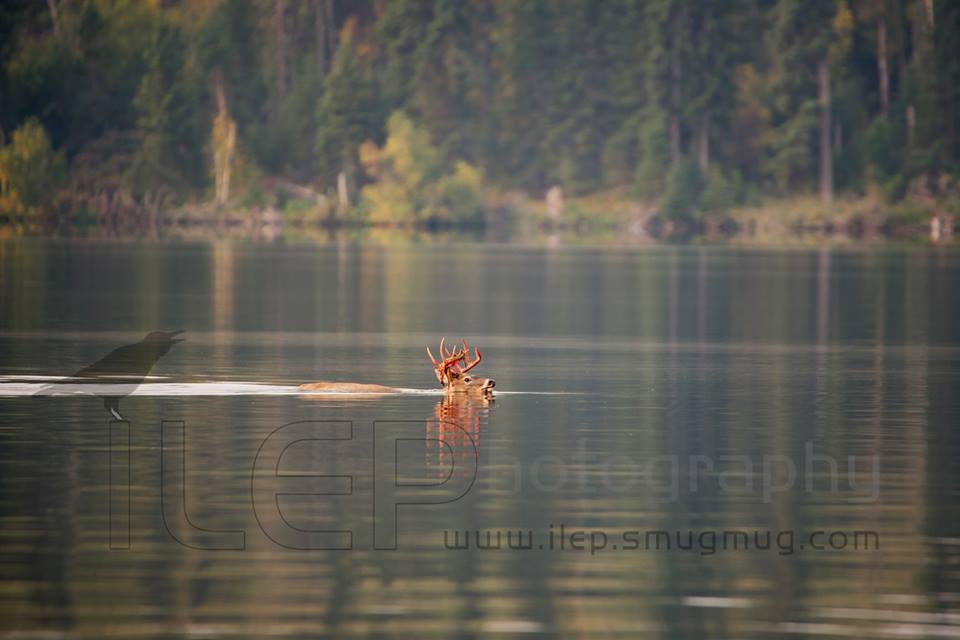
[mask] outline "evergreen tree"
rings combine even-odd
[[[494,110],[497,123],[498,160],[492,168],[496,179],[541,192],[549,181],[543,153],[545,140],[551,125],[551,113],[556,103],[555,68],[564,55],[558,44],[556,25],[558,5],[550,0],[506,0],[496,4],[496,22],[493,33],[494,63],[498,77]]]
[[[852,16],[844,0],[833,2],[807,2],[803,0],[779,0],[773,9],[775,15],[770,47],[775,54],[775,132],[767,168],[781,191],[804,188],[817,181],[823,199],[830,199],[833,191],[831,101],[831,69],[842,63],[849,45],[848,39],[852,24]]]
[[[321,178],[325,185],[334,185],[339,172],[343,172],[354,191],[358,182],[359,163],[357,153],[360,144],[369,138],[379,139],[383,121],[379,111],[378,93],[369,56],[358,50],[356,22],[349,21],[340,32],[339,43],[317,112],[317,137],[316,144]]]
[[[554,184],[573,194],[633,185],[635,194],[667,203],[670,211],[720,210],[744,196],[819,191],[826,201],[834,193],[878,184],[893,199],[915,191],[918,180],[956,173],[960,154],[960,4],[936,0],[398,0],[211,0],[207,2],[131,2],[124,0],[78,0],[50,3],[10,0],[0,10],[0,145],[31,118],[38,120],[55,153],[61,152],[70,169],[69,189],[83,194],[124,188],[135,195],[165,187],[185,199],[208,197],[214,155],[210,135],[219,116],[246,173],[332,188],[343,171],[353,192],[376,176],[364,175],[357,151],[367,139],[382,145],[388,114],[401,109],[417,131],[424,131],[445,167],[468,161],[498,191],[522,189],[538,197]],[[215,77],[221,79],[222,109],[212,98]],[[683,187],[696,183],[699,202]]]
[[[491,68],[491,46],[488,30],[493,18],[493,6],[488,0],[437,0],[432,6],[432,13],[421,40],[412,54],[412,72],[408,103],[413,113],[428,127],[433,138],[440,141],[439,147],[442,154],[452,161],[463,159],[471,161],[491,160],[493,131],[490,106],[492,85]]]
[[[207,138],[204,113],[207,102],[205,92],[197,86],[198,82],[185,67],[186,43],[178,27],[158,21],[145,38],[144,54],[147,70],[141,79],[133,104],[137,117],[134,130],[137,145],[126,177],[134,196],[166,188],[178,194],[206,184],[204,144]]]
[[[646,102],[641,121],[638,175],[638,193],[643,196],[654,197],[663,193],[666,177],[672,164],[679,161],[682,151],[681,112],[685,45],[687,40],[688,7],[686,0],[649,0],[644,7],[644,42],[647,50],[643,60],[645,75]]]

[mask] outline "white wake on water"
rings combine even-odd
[[[91,382],[75,382],[68,378],[48,376],[0,376],[0,397],[105,396],[177,397],[200,396],[336,396],[340,397],[363,396],[442,396],[446,392],[442,389],[397,388],[394,392],[380,393],[352,393],[336,391],[301,391],[298,386],[256,382],[234,381],[186,382],[145,382],[138,384]],[[498,391],[495,395],[560,395],[565,393],[544,392]],[[165,378],[153,377],[149,380],[161,380]]]

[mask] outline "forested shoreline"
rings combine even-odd
[[[123,227],[153,226],[169,215],[217,220],[267,213],[303,223],[483,225],[492,209],[528,210],[549,223],[610,222],[605,208],[624,212],[612,224],[655,219],[660,226],[710,227],[711,221],[783,216],[772,203],[804,202],[793,211],[861,208],[876,215],[876,225],[898,219],[913,224],[936,216],[951,228],[960,205],[960,3],[943,0],[427,0],[10,0],[0,8],[0,219],[19,225],[105,224]]]

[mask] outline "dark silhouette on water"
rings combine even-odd
[[[170,332],[153,331],[139,342],[117,348],[96,362],[78,371],[66,382],[79,383],[90,381],[101,383],[123,385],[132,385],[131,388],[115,395],[102,396],[105,408],[118,420],[125,420],[119,412],[119,400],[144,380],[158,360],[170,351],[173,345],[185,339],[175,337],[184,331],[179,330]]]

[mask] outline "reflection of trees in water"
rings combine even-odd
[[[483,551],[473,547],[465,551],[446,551],[443,555],[449,581],[455,582],[458,606],[458,635],[470,638],[484,622],[516,617],[545,631],[558,630],[557,590],[551,582],[559,556],[534,550],[518,552],[509,550]],[[437,482],[447,478],[463,478],[472,475],[476,464],[479,476],[491,473],[496,462],[486,458],[483,435],[495,405],[493,397],[476,394],[446,394],[436,404],[426,423],[426,467],[433,471]],[[471,501],[468,505],[460,502],[455,527],[461,531],[474,532],[503,526],[505,530],[529,529],[531,511],[541,511],[544,515],[536,519],[538,527],[548,516],[550,509],[543,500],[534,505],[508,498],[509,492],[485,494],[479,481],[465,499]],[[492,603],[498,601],[499,606],[506,606],[510,612],[491,612]],[[496,595],[490,592],[490,584],[496,584]]]
[[[492,398],[464,395],[446,394],[435,404],[432,416],[427,418],[425,436],[427,440],[426,459],[427,469],[433,471],[439,481],[447,476],[453,464],[453,477],[461,478],[473,473],[473,465],[477,464],[480,474],[481,431],[488,422],[493,404]],[[470,637],[475,633],[476,623],[484,618],[483,597],[477,590],[476,581],[481,574],[480,559],[474,549],[468,552],[450,552],[445,554],[448,579],[453,583],[459,605],[457,635],[461,637]],[[479,528],[482,521],[478,509],[471,508],[461,511],[462,517],[458,519],[464,527]]]
[[[939,541],[932,546],[923,585],[928,593],[945,594],[960,592],[960,581],[957,577],[957,548],[946,541],[960,539],[960,509],[955,498],[945,500],[944,496],[956,496],[960,488],[960,431],[954,421],[960,409],[960,396],[954,375],[942,375],[929,376],[929,387],[926,391],[926,398],[918,398],[928,404],[929,425],[922,438],[926,446],[924,465],[924,494],[916,503],[930,505],[925,514],[924,530],[927,540]],[[935,257],[937,264],[930,280],[930,294],[936,301],[947,301],[956,298],[956,270],[950,271],[950,255],[938,251]],[[942,599],[933,605],[941,610],[955,608],[957,603]],[[931,318],[928,326],[935,327]]]
[[[565,630],[661,628],[665,635],[701,637],[744,634],[745,625],[808,620],[824,607],[900,608],[884,594],[936,607],[936,594],[957,591],[948,539],[958,537],[957,510],[948,502],[958,487],[955,361],[950,341],[956,320],[954,262],[937,266],[925,253],[867,253],[702,254],[690,264],[682,251],[666,263],[647,254],[624,255],[596,266],[561,252],[524,262],[524,278],[475,254],[443,270],[413,250],[387,261],[382,250],[341,246],[310,261],[309,287],[274,287],[284,272],[267,261],[256,265],[236,246],[209,256],[211,304],[201,320],[224,332],[251,326],[299,328],[298,318],[315,318],[320,329],[343,327],[404,332],[417,323],[427,326],[450,301],[489,332],[547,327],[546,333],[676,338],[616,354],[600,349],[578,361],[604,406],[593,413],[551,399],[530,410],[536,432],[502,419],[493,431],[487,421],[493,407],[470,398],[440,398],[433,410],[422,408],[426,438],[441,438],[454,447],[428,445],[424,455],[437,476],[471,471],[469,436],[487,456],[495,443],[527,466],[539,456],[555,454],[567,464],[582,437],[590,448],[589,473],[616,451],[646,464],[655,456],[746,455],[757,465],[765,453],[803,459],[807,441],[847,470],[847,455],[880,456],[882,485],[879,504],[850,505],[819,476],[813,494],[801,488],[764,504],[757,493],[717,490],[716,476],[701,476],[701,488],[669,503],[656,503],[645,494],[643,480],[633,490],[604,493],[484,491],[479,484],[463,502],[436,510],[463,528],[580,520],[587,525],[650,528],[865,528],[881,532],[881,554],[852,552],[780,556],[775,552],[730,552],[705,558],[691,553],[637,552],[604,555],[412,552],[399,554],[280,552],[265,544],[238,555],[186,550],[167,538],[159,520],[158,420],[162,403],[190,426],[188,458],[191,517],[210,526],[244,527],[257,540],[243,474],[250,466],[249,425],[282,421],[291,411],[288,402],[129,400],[145,423],[136,427],[133,551],[107,554],[101,514],[107,499],[104,455],[106,415],[85,399],[9,406],[0,516],[15,543],[6,547],[11,575],[22,579],[9,596],[19,627],[66,627],[80,617],[94,635],[122,609],[148,603],[156,621],[172,626],[232,616],[266,628],[280,614],[301,616],[309,629],[348,631],[361,624],[389,635],[397,617],[368,611],[416,610],[422,586],[434,579],[446,589],[435,605],[435,624],[467,633],[510,606],[511,613]],[[83,260],[57,261],[46,245],[31,253],[10,244],[0,248],[0,263],[9,273],[61,271],[63,296],[8,278],[0,286],[11,302],[2,309],[5,327],[23,331],[38,317],[74,317],[99,272]],[[115,265],[116,277],[160,289],[176,281],[177,269],[147,255]],[[60,343],[7,340],[9,362],[55,362]],[[219,334],[213,338],[213,361],[231,369],[251,363]],[[531,325],[515,317],[518,284],[552,301],[548,308],[524,301]],[[684,597],[745,598],[749,607],[684,606]],[[325,499],[331,521],[349,518],[355,503]],[[500,417],[525,414],[527,398],[501,399]],[[161,298],[148,295],[136,318],[153,321]],[[531,355],[520,349],[497,360],[500,368]],[[331,472],[353,473],[362,452]],[[876,621],[834,621],[870,632]],[[591,312],[580,310],[589,286]],[[382,296],[386,281],[399,293]]]

